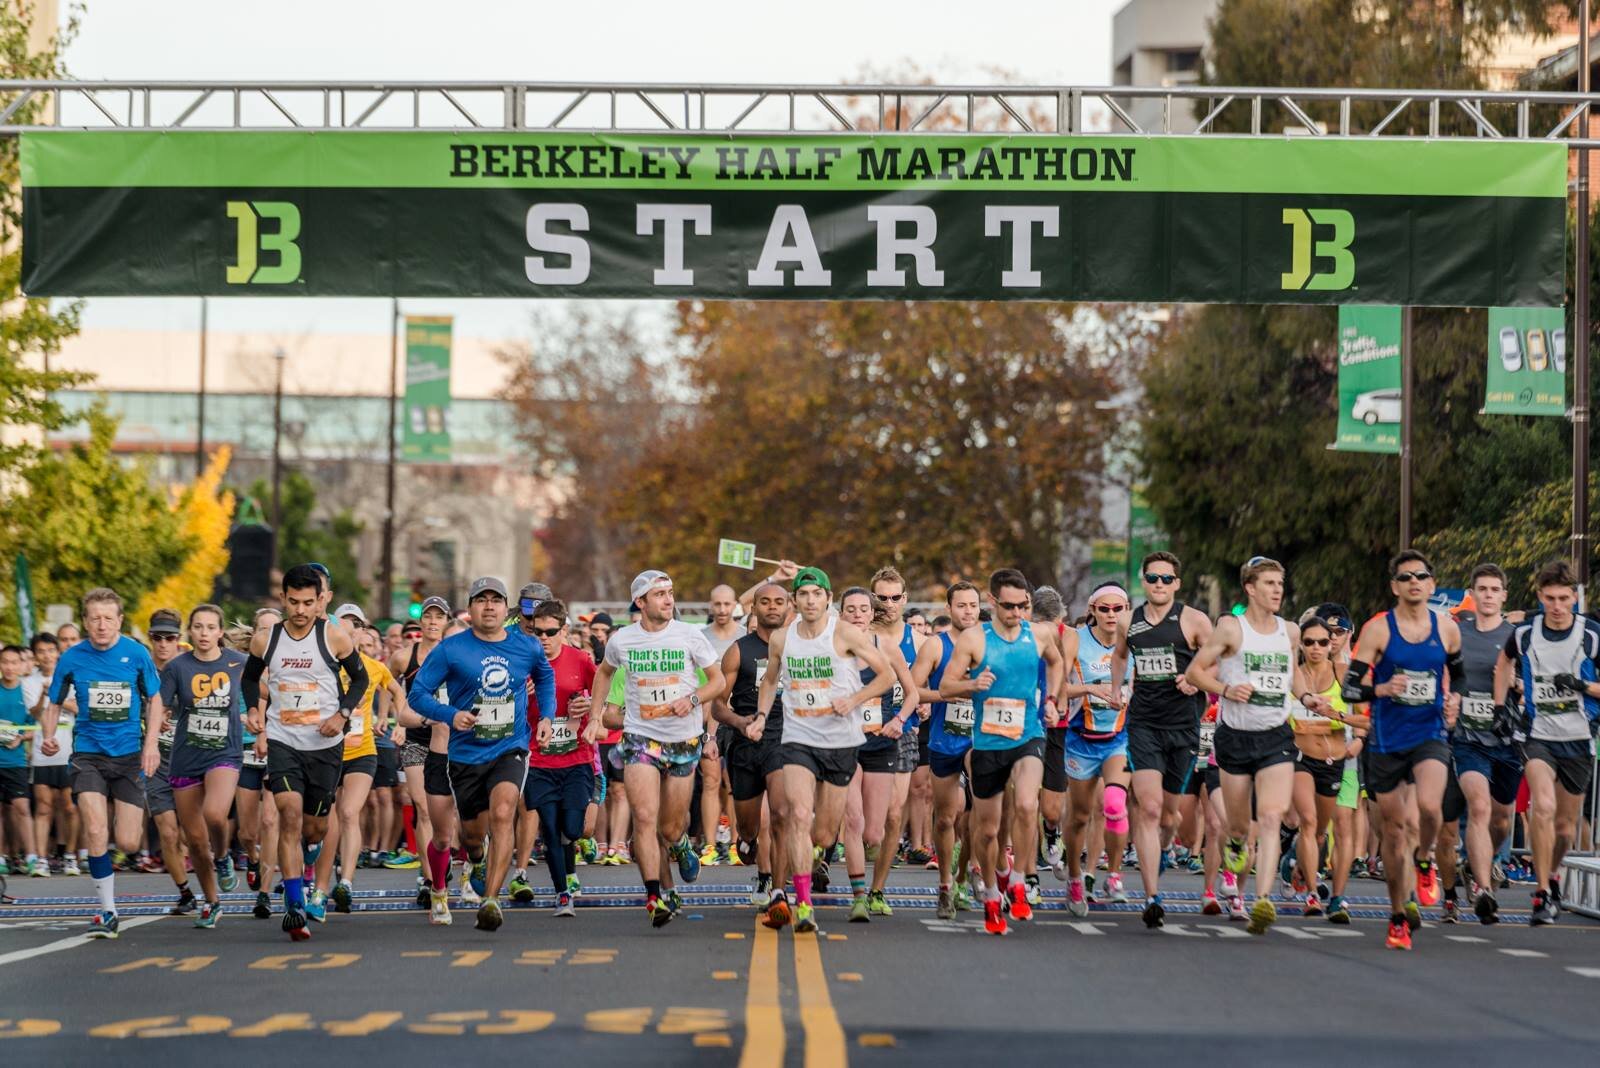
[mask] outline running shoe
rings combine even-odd
[[[664,927],[672,920],[673,912],[669,905],[658,897],[651,897],[647,902],[646,909],[650,916],[652,926],[656,928]]]
[[[926,849],[919,847],[908,851],[906,857],[908,863],[915,866],[925,866],[931,861],[936,861],[934,854]]]
[[[312,870],[315,866],[321,851],[322,843],[313,844],[303,844],[303,865],[306,870]]]
[[[765,884],[763,877],[758,874],[751,879],[750,903],[755,906],[762,907],[768,903],[770,898],[770,891]]]
[[[490,932],[498,930],[503,925],[503,914],[501,906],[497,899],[492,896],[483,901],[477,912],[475,929]]]
[[[1440,882],[1435,863],[1431,861],[1415,861],[1417,898],[1422,905],[1431,907],[1439,903],[1441,896]]]
[[[482,899],[481,894],[473,884],[467,873],[464,871],[459,894],[461,904],[468,907],[481,904]]]
[[[1070,914],[1077,917],[1087,916],[1089,910],[1085,887],[1082,879],[1074,879],[1069,882],[1067,907]]]
[[[834,844],[832,848],[829,852],[829,858],[832,863],[845,863],[845,855],[844,842],[841,840]]]
[[[558,896],[558,900],[554,912],[554,916],[560,918],[575,918],[576,914],[575,907],[572,895],[568,893],[563,893]]]
[[[336,913],[348,914],[352,911],[353,893],[353,885],[347,880],[341,879],[334,888],[331,895]]]
[[[380,863],[383,868],[394,870],[408,870],[420,868],[421,860],[419,856],[402,847],[402,848],[386,855]]]
[[[160,861],[146,853],[139,856],[134,866],[136,871],[146,874],[155,874],[164,870]]]
[[[1498,862],[1493,862],[1491,869],[1491,878],[1494,889],[1504,889],[1509,888],[1510,882],[1502,865]]]
[[[1478,894],[1474,902],[1474,911],[1482,925],[1491,925],[1499,922],[1497,901],[1492,893],[1486,889],[1482,889]]]
[[[735,845],[735,854],[740,865],[747,866],[755,864],[757,857],[758,842],[741,839]]]
[[[698,859],[703,866],[720,866],[720,861],[718,855],[717,847],[715,843],[707,843],[704,848],[698,855]]]
[[[1060,835],[1058,833],[1053,840],[1047,839],[1044,860],[1058,881],[1066,881],[1065,856],[1064,849]]]
[[[1327,919],[1330,923],[1343,926],[1351,924],[1351,916],[1345,898],[1341,896],[1334,896],[1330,901],[1327,912]]]
[[[1141,913],[1141,917],[1147,928],[1153,929],[1163,927],[1165,910],[1158,893],[1149,899]]]
[[[491,893],[487,885],[487,850],[481,859],[474,863],[463,873],[466,878],[466,884],[479,899]],[[498,893],[500,888],[496,887],[493,892]]]
[[[1023,881],[1028,903],[1034,906],[1040,905],[1042,901],[1042,893],[1037,875],[1027,875]]]
[[[566,889],[568,893],[575,897],[582,896],[582,886],[580,880],[575,874],[569,874],[567,878],[567,884]]]
[[[235,869],[234,861],[231,855],[225,854],[218,866],[217,872],[219,887],[222,892],[232,892],[237,887],[238,881]]]
[[[75,856],[70,855],[65,858],[63,865],[62,874],[66,876],[79,876],[81,872]]]
[[[1107,876],[1106,885],[1106,894],[1110,902],[1118,904],[1128,903],[1129,899],[1125,889],[1121,873],[1111,873]]]
[[[1011,918],[1019,922],[1031,921],[1033,912],[1032,906],[1029,902],[1025,885],[1017,882],[1012,882],[1009,888],[1010,912]]]
[[[886,900],[884,892],[880,890],[869,891],[867,898],[868,908],[871,915],[887,917],[893,915],[893,909]]]
[[[1244,840],[1238,838],[1228,837],[1224,843],[1223,860],[1224,867],[1230,872],[1236,875],[1244,873],[1248,866],[1249,857]]]
[[[1267,930],[1277,919],[1277,910],[1270,898],[1258,897],[1253,904],[1250,913],[1250,917],[1246,929],[1249,934],[1259,935],[1264,934]]]
[[[679,875],[684,883],[692,883],[698,880],[702,861],[685,838],[674,849],[674,856],[677,862]]]
[[[1007,932],[1007,920],[1001,909],[1001,901],[996,898],[987,900],[984,904],[985,919],[984,923],[985,931],[990,934],[1004,936]]]
[[[307,923],[307,917],[304,910],[290,904],[285,910],[284,918],[282,922],[282,930],[289,935],[290,939],[297,942],[309,940],[311,936]]]
[[[51,874],[49,867],[49,862],[45,857],[36,858],[28,865],[29,869],[28,874],[34,878],[49,878]]]
[[[1214,891],[1205,891],[1202,902],[1202,914],[1213,916],[1222,914],[1223,910],[1222,906]]]
[[[595,864],[599,858],[599,850],[595,839],[591,837],[581,838],[577,843],[576,854],[584,864]]]
[[[169,915],[176,916],[186,915],[195,911],[198,906],[197,900],[191,889],[186,884],[180,892],[177,900],[169,911]]]
[[[246,868],[245,875],[247,888],[252,891],[259,891],[261,888],[261,872],[258,864]]]
[[[1404,912],[1409,928],[1413,933],[1422,927],[1422,915],[1414,896],[1412,900],[1407,901],[1404,907]]]
[[[1442,904],[1441,923],[1454,924],[1459,923],[1460,915],[1459,904],[1455,898],[1446,898]]]
[[[976,911],[976,904],[971,892],[965,883],[957,882],[953,888],[955,906],[958,911]]]
[[[1096,892],[1096,881],[1093,872],[1085,872],[1083,879],[1087,900],[1092,904],[1100,902]]]
[[[525,904],[532,903],[536,897],[533,889],[527,880],[525,871],[519,869],[513,876],[509,883],[509,892],[513,901]]]
[[[818,929],[814,914],[814,907],[808,902],[798,902],[795,907],[795,930],[797,934],[804,933],[816,933]]]
[[[115,939],[119,937],[120,925],[118,915],[115,911],[108,910],[100,913],[93,917],[90,922],[87,937],[95,939]]]
[[[865,923],[870,921],[871,913],[867,895],[861,895],[853,897],[849,913],[848,922],[853,923]]]
[[[1386,940],[1386,946],[1391,949],[1408,950],[1412,949],[1411,929],[1406,917],[1402,914],[1397,914],[1391,917]]]
[[[1312,917],[1323,915],[1324,910],[1321,899],[1315,892],[1307,894],[1303,910],[1303,916]]]
[[[258,919],[269,919],[272,913],[271,898],[265,891],[258,891],[252,911],[253,916]]]
[[[633,860],[629,846],[625,843],[618,848],[616,855],[617,857],[617,863],[624,866],[633,864]]]
[[[957,912],[953,890],[949,888],[941,888],[938,893],[938,897],[936,909],[936,918],[940,920],[952,920],[956,918]]]
[[[449,894],[444,892],[430,892],[430,913],[429,920],[431,925],[442,926],[448,926],[452,924],[452,918],[449,905]]]
[[[1558,914],[1546,890],[1537,890],[1532,896],[1530,919],[1530,926],[1543,926],[1553,924],[1557,921]]]
[[[1548,888],[1549,892],[1548,896],[1551,906],[1559,913],[1562,908],[1564,903],[1561,891],[1559,876],[1550,876]]]
[[[430,907],[432,887],[428,879],[419,876],[415,901],[416,907],[426,909]]]
[[[820,847],[814,847],[814,861],[812,873],[812,888],[815,893],[826,893],[830,885],[830,877],[831,867],[828,857],[828,853]]]
[[[683,908],[683,900],[678,891],[674,888],[668,888],[663,895],[663,899],[675,918]]]
[[[223,910],[220,903],[205,901],[200,907],[193,922],[194,928],[211,929],[216,926],[217,920]]]
[[[966,885],[971,896],[976,900],[983,900],[985,896],[985,889],[980,868],[975,863],[968,866]]]
[[[777,890],[772,895],[768,902],[762,918],[763,925],[771,929],[778,930],[788,925],[791,921],[790,907],[785,894],[783,890]]]
[[[304,910],[307,917],[319,923],[326,923],[326,896],[321,890],[313,890],[305,899]]]
[[[1244,921],[1248,919],[1248,915],[1244,906],[1242,895],[1235,894],[1227,897],[1228,915],[1230,921]]]

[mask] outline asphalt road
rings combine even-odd
[[[656,931],[633,901],[633,868],[589,868],[577,919],[556,920],[545,904],[511,910],[495,935],[473,930],[471,909],[457,909],[455,927],[435,928],[402,900],[411,873],[360,872],[358,912],[329,918],[306,943],[291,944],[274,920],[255,921],[242,901],[213,931],[194,930],[187,919],[155,917],[172,888],[165,876],[118,876],[125,932],[112,943],[83,940],[88,879],[10,880],[19,905],[0,909],[0,1042],[6,1064],[103,1062],[108,1055],[179,1066],[247,1054],[251,1042],[278,1056],[502,1058],[558,1047],[565,1063],[739,1065],[743,1068],[866,1066],[913,1058],[920,1064],[971,1064],[996,1055],[1023,1065],[1065,1055],[1113,1062],[1415,1064],[1427,1057],[1464,1065],[1553,1056],[1575,1064],[1600,1059],[1600,923],[1567,914],[1552,928],[1525,927],[1526,889],[1501,893],[1508,921],[1496,926],[1427,924],[1409,955],[1384,949],[1378,882],[1353,882],[1351,894],[1374,900],[1347,929],[1290,917],[1259,939],[1224,919],[1197,915],[1198,877],[1169,877],[1170,921],[1163,931],[1146,931],[1132,905],[1074,920],[1060,906],[1059,885],[1046,876],[1047,907],[1004,939],[987,936],[974,913],[944,924],[933,917],[932,874],[902,869],[890,883],[895,916],[849,925],[842,907],[823,907],[821,937],[767,932],[743,897],[750,868],[706,868],[680,919]]]

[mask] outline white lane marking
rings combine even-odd
[[[1590,967],[1568,966],[1565,970],[1583,977],[1600,979],[1600,967]]]
[[[1485,943],[1490,940],[1481,937],[1465,935],[1448,935],[1444,936],[1449,940],[1462,943]]]
[[[91,941],[83,934],[29,949],[15,951],[0,956],[0,966],[10,964],[83,945]],[[120,930],[125,930],[155,922],[166,917],[158,916],[133,917],[120,922]]]
[[[1520,958],[1547,958],[1548,954],[1540,951],[1528,949],[1514,948],[1502,948],[1498,951],[1505,955]]]

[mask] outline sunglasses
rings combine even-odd
[[[995,604],[997,608],[1010,611],[1021,611],[1027,609],[1030,603],[1026,600],[1015,602],[1001,601],[997,600]]]
[[[1302,640],[1302,645],[1306,647],[1313,647],[1326,648],[1331,646],[1331,639],[1318,639],[1306,638]]]
[[[1397,582],[1424,581],[1433,577],[1430,571],[1424,570],[1416,570],[1412,571],[1405,571],[1399,572],[1394,575],[1393,580]]]
[[[534,627],[533,632],[536,636],[543,637],[553,637],[558,636],[562,629],[561,625],[553,628],[546,628]]]
[[[1096,605],[1092,606],[1094,611],[1107,614],[1116,614],[1128,610],[1128,605],[1124,604],[1118,605]]]
[[[1152,585],[1172,585],[1178,581],[1178,576],[1169,574],[1144,573],[1143,578],[1146,583]]]
[[[162,635],[151,635],[151,640],[157,642],[164,642],[169,641],[174,642],[179,641],[179,635]]]
[[[885,595],[873,594],[880,601],[895,603],[905,600],[905,593],[899,593],[901,594]]]

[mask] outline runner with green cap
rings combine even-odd
[[[763,726],[782,690],[783,725],[781,753],[783,787],[789,810],[783,832],[784,844],[794,877],[796,901],[793,917],[797,934],[817,930],[811,899],[811,864],[813,847],[830,845],[841,820],[849,787],[857,768],[857,750],[865,740],[862,707],[887,693],[894,680],[888,662],[865,631],[840,624],[831,609],[831,581],[820,567],[799,568],[792,583],[798,618],[772,635],[768,661],[778,663],[780,671],[767,671],[760,684],[756,716]],[[787,898],[780,888],[771,897],[764,922],[773,929],[786,925],[791,917]],[[863,686],[857,658],[875,674],[871,682]]]

